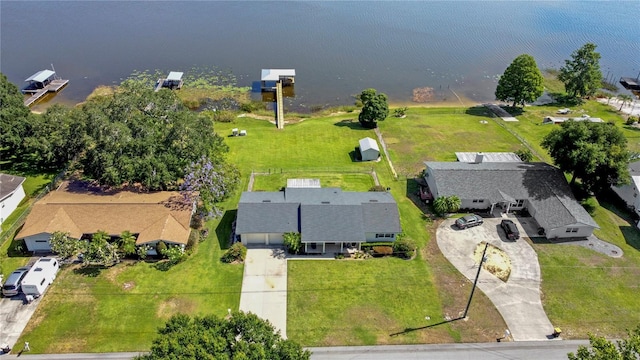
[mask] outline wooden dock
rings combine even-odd
[[[65,86],[66,86],[69,80],[61,79],[54,79],[42,89],[27,89],[23,90],[24,93],[28,93],[33,94],[23,102],[25,106],[30,106],[32,105],[43,97],[50,92],[57,92],[61,90]]]

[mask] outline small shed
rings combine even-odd
[[[371,138],[367,137],[359,140],[359,149],[362,161],[366,161],[377,160],[380,155],[380,151],[377,142]]]

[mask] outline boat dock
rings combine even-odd
[[[65,86],[66,86],[69,80],[63,79],[56,80],[52,80],[48,85],[41,89],[24,90],[23,93],[31,93],[32,95],[24,101],[24,106],[30,106],[39,100],[45,95],[50,92],[57,92]]]
[[[635,78],[623,77],[620,79],[620,83],[624,86],[623,87],[628,90],[640,91],[640,83],[639,78]]]
[[[155,92],[157,92],[163,87],[171,89],[180,89],[183,85],[183,79],[182,81],[183,72],[179,72],[171,71],[167,78],[161,79],[158,80],[155,87]]]

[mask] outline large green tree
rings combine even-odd
[[[50,243],[51,251],[58,254],[62,259],[67,259],[74,256],[84,248],[85,242],[79,240],[71,237],[68,232],[59,232],[54,232],[50,238]]]
[[[32,115],[28,107],[24,106],[23,96],[17,86],[10,82],[4,74],[0,73],[0,165],[4,168],[10,167],[16,165],[16,162],[21,162],[21,157],[24,147],[23,141],[29,132]]]
[[[172,316],[163,328],[159,328],[159,336],[154,340],[150,353],[137,357],[141,360],[172,359],[197,359],[201,360],[212,359],[260,359],[303,360],[310,359],[310,352],[291,340],[284,340],[270,323],[250,313],[236,312],[224,319],[211,315],[191,318],[187,315],[181,314]]]
[[[383,121],[388,116],[389,112],[388,104],[386,95],[382,93],[378,93],[375,89],[370,88],[363,91],[359,96],[359,98],[363,106],[358,118],[359,121],[364,128],[377,128],[377,121]]]
[[[635,360],[640,359],[640,325],[632,331],[628,332],[628,338],[616,341],[616,344],[602,337],[589,334],[590,347],[580,345],[575,355],[573,352],[568,354],[568,359],[573,360]]]
[[[125,183],[138,183],[151,190],[160,190],[177,187],[177,180],[183,177],[188,166],[199,159],[205,157],[217,163],[224,162],[224,154],[228,149],[221,138],[213,132],[213,120],[185,108],[174,92],[168,91],[155,92],[143,81],[125,80],[113,95],[96,97],[85,103],[81,109],[87,125],[88,143],[86,153],[82,161],[84,174],[106,185],[119,186]]]
[[[597,46],[592,43],[587,43],[579,49],[573,52],[570,59],[565,61],[565,66],[561,67],[558,79],[564,83],[566,92],[572,97],[579,97],[581,98],[594,95],[601,86],[602,78],[599,62],[601,55],[595,51]]]
[[[628,164],[629,154],[627,148],[627,140],[621,130],[612,123],[600,123],[569,121],[562,123],[560,127],[553,130],[543,139],[541,145],[548,150],[556,165],[564,171],[572,175],[571,184],[575,183],[576,179],[580,179],[585,190],[596,193],[609,188],[611,185],[624,184],[629,181]]]
[[[496,89],[495,95],[498,100],[512,102],[514,108],[517,104],[524,106],[525,102],[533,102],[542,95],[544,90],[543,83],[543,77],[533,57],[527,54],[522,54],[515,59],[507,68],[502,76],[501,76]]]
[[[117,251],[117,247],[109,242],[110,237],[106,232],[101,230],[93,234],[91,240],[86,245],[83,260],[83,264],[86,266],[90,265],[111,266],[120,261]]]

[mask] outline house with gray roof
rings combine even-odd
[[[545,163],[488,162],[474,163],[452,162],[425,162],[426,168],[424,178],[433,197],[457,195],[461,200],[461,208],[492,212],[498,207],[504,212],[526,209],[544,230],[546,238],[577,238],[590,236],[598,226],[592,218],[575,198],[561,170]]]
[[[25,192],[23,186],[23,184],[26,178],[7,174],[0,174],[0,224],[4,222],[16,209],[25,197]]]
[[[630,183],[626,185],[616,186],[612,186],[612,188],[618,195],[627,205],[629,209],[636,213],[640,217],[640,161],[636,161],[629,164]],[[640,221],[637,226],[640,228]]]
[[[344,192],[338,188],[287,188],[283,191],[277,192],[244,192],[239,201],[236,225],[236,232],[243,244],[276,245],[283,244],[284,233],[291,232],[300,233],[305,253],[324,253],[328,251],[343,252],[346,247],[359,248],[362,242],[394,241],[401,230],[397,203],[389,192]]]

